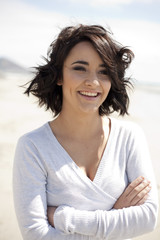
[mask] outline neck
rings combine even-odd
[[[74,114],[74,116],[70,113],[71,114],[66,114],[62,111],[55,121],[57,128],[61,133],[72,137],[75,139],[79,139],[81,140],[86,139],[84,140],[90,139],[96,135],[96,134],[104,132],[103,131],[103,119],[96,111],[95,113],[79,114],[78,115]]]

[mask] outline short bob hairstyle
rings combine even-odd
[[[58,80],[61,79],[63,80],[63,75],[62,71],[64,62],[70,51],[74,46],[80,42],[85,41],[89,41],[93,46],[98,53],[105,65],[109,76],[111,80],[111,88],[109,93],[107,97],[99,109],[99,115],[107,115],[115,111],[119,112],[120,115],[128,114],[129,98],[127,92],[127,86],[132,85],[129,78],[125,78],[125,71],[128,67],[132,60],[134,56],[133,52],[112,39],[111,33],[105,29],[101,26],[97,25],[83,25],[81,24],[76,26],[70,26],[63,29],[58,36],[56,40],[51,43],[50,48],[48,52],[48,59],[45,59],[47,64],[36,67],[36,74],[33,80],[29,84],[24,93],[29,95],[31,93],[38,98],[38,102],[40,106],[45,106],[47,110],[51,110],[54,114],[54,116],[58,115],[61,111],[62,107],[63,97],[62,86],[57,85]]]

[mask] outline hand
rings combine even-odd
[[[55,210],[57,209],[57,207],[49,206],[47,208],[47,215],[49,224],[53,227],[54,227],[54,218],[53,218]]]
[[[128,186],[118,199],[114,205],[113,208],[116,209],[121,209],[125,207],[136,206],[143,204],[146,200],[148,196],[148,194],[151,189],[150,182],[142,177],[139,177],[136,179],[130,184]]]

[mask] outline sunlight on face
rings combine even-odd
[[[70,52],[64,63],[63,70],[63,78],[62,82],[63,96],[63,103],[62,110],[66,107],[70,109],[80,109],[86,112],[94,111],[98,111],[99,108],[106,98],[109,92],[111,85],[110,78],[109,78],[107,69],[99,55],[91,43],[87,41],[83,41],[74,46]]]

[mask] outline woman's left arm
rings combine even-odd
[[[84,211],[73,208],[68,206],[59,206],[56,210],[54,214],[54,224],[55,228],[63,232],[72,234],[77,233],[86,235],[90,236],[94,236],[100,239],[106,238],[107,239],[122,239],[135,237],[153,230],[155,227],[157,219],[158,207],[157,189],[155,181],[151,162],[149,157],[148,150],[144,136],[139,128],[131,137],[128,143],[128,149],[129,147],[126,169],[128,176],[129,182],[133,182],[135,178],[139,176],[143,176],[147,179],[150,180],[152,188],[149,194],[148,198],[145,203],[139,206],[131,206],[126,208],[120,209],[113,209],[109,211],[100,210],[92,211]]]

